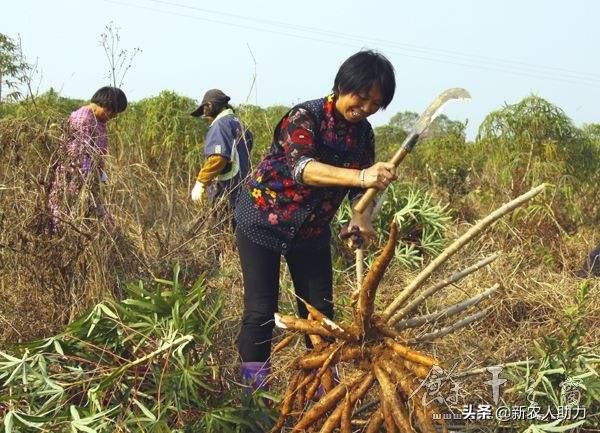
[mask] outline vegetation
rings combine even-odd
[[[28,427],[57,432],[69,427],[72,431],[97,432],[134,431],[162,432],[167,431],[184,431],[188,425],[207,432],[236,432],[242,426],[251,431],[261,432],[268,421],[269,409],[261,406],[262,410],[249,419],[246,414],[257,400],[241,396],[241,388],[225,382],[221,372],[219,349],[214,339],[222,319],[222,293],[208,290],[202,278],[188,288],[179,283],[179,266],[175,266],[172,280],[155,279],[154,284],[146,285],[141,281],[126,286],[123,301],[107,300],[98,304],[80,319],[71,323],[59,335],[13,348],[13,354],[1,352],[0,375],[4,388],[4,431],[8,433]]]
[[[61,234],[47,234],[46,194],[62,141],[65,118],[86,101],[64,98],[53,90],[33,98],[7,99],[5,80],[0,115],[0,361],[0,415],[4,431],[264,431],[274,423],[264,403],[274,395],[245,396],[237,382],[235,340],[239,321],[242,284],[231,231],[214,216],[220,210],[196,207],[188,196],[202,159],[202,142],[208,124],[189,115],[196,102],[170,91],[130,104],[126,112],[110,123],[109,180],[102,193],[117,224],[111,229],[87,215],[74,213]],[[440,281],[495,251],[503,252],[485,271],[443,287],[410,313],[422,317],[479,294],[497,282],[495,302],[488,302],[485,322],[458,329],[434,344],[425,343],[421,350],[461,371],[528,359],[528,366],[511,369],[514,403],[534,393],[539,403],[555,407],[565,402],[559,383],[575,378],[588,413],[585,425],[562,421],[552,425],[514,423],[514,428],[542,431],[567,431],[582,427],[598,427],[598,330],[600,297],[597,279],[583,285],[571,275],[597,240],[600,214],[597,186],[600,182],[600,124],[576,126],[562,110],[538,96],[528,96],[518,103],[501,107],[485,119],[474,142],[467,139],[464,124],[441,116],[400,168],[401,180],[385,193],[375,224],[379,240],[366,256],[369,267],[375,266],[378,248],[389,237],[388,221],[397,219],[399,243],[373,300],[373,309],[385,306],[438,257],[449,242],[495,208],[540,183],[550,183],[542,197],[517,210],[430,275]],[[335,294],[338,311],[345,320],[355,284],[352,268],[355,259],[336,237],[349,215],[347,204],[334,220]],[[256,137],[252,160],[257,162],[269,148],[274,126],[288,107],[241,106],[235,109]],[[392,154],[414,122],[415,114],[404,111],[376,130],[378,160]],[[283,397],[293,361],[305,351],[300,342],[275,357],[272,390]],[[289,277],[282,277],[281,311],[291,311],[295,302]],[[488,389],[471,382],[468,397],[479,398]],[[352,371],[352,363],[341,367],[343,377]],[[159,278],[172,272],[174,262],[178,264],[170,281]]]
[[[600,362],[600,355],[596,349],[583,343],[587,330],[583,322],[586,312],[590,307],[590,284],[586,281],[580,284],[579,289],[574,298],[574,303],[565,308],[563,319],[555,333],[544,336],[540,341],[534,341],[533,362],[524,366],[517,366],[509,370],[515,385],[510,391],[516,393],[531,407],[536,407],[541,415],[552,414],[547,422],[531,423],[524,427],[526,432],[535,433],[569,431],[583,425],[590,427],[600,425],[600,377],[597,366]],[[585,408],[586,416],[575,420],[569,416],[567,409],[574,415],[576,408]]]
[[[18,99],[23,95],[20,89],[22,85],[26,85],[31,96],[31,84],[29,74],[33,68],[25,59],[21,49],[20,37],[16,43],[12,38],[0,33],[0,107],[4,100],[13,101]]]

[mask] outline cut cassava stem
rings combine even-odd
[[[459,329],[467,326],[482,318],[490,312],[490,307],[472,315],[466,317],[458,321],[453,324],[443,328],[435,330],[431,332],[412,339],[408,342],[412,344],[425,342],[429,342],[446,335]]]
[[[382,317],[391,324],[398,322],[399,318],[393,318],[394,314],[400,307],[429,277],[435,270],[451,257],[463,246],[501,217],[511,212],[522,205],[541,192],[546,188],[546,184],[542,184],[532,189],[526,193],[505,204],[490,214],[479,221],[451,244],[437,257],[428,264],[413,280],[388,306],[384,311]]]
[[[500,253],[494,253],[471,266],[452,275],[448,278],[435,284],[418,295],[417,297],[395,313],[391,322],[397,324],[399,320],[405,317],[412,312],[418,307],[427,299],[444,288],[461,280],[465,277],[489,264],[495,260],[500,256]]]
[[[396,328],[400,330],[401,329],[412,328],[420,326],[424,324],[434,323],[442,319],[447,319],[456,315],[487,298],[499,288],[500,284],[495,284],[483,292],[475,296],[458,303],[452,305],[442,310],[428,314],[428,315],[414,317],[410,319],[400,321],[396,324]]]

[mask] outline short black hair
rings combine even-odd
[[[381,92],[383,99],[381,108],[386,108],[393,98],[396,86],[394,69],[392,64],[386,57],[381,54],[371,50],[361,50],[350,57],[341,65],[334,80],[333,91],[336,95],[350,93],[357,93],[364,90],[370,90],[373,85],[377,85]]]
[[[116,87],[104,86],[96,91],[92,97],[91,102],[111,111],[113,113],[121,113],[126,109],[128,102],[125,93],[121,89]]]

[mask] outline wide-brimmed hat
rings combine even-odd
[[[198,117],[203,115],[203,109],[206,104],[210,102],[219,103],[226,103],[231,99],[225,93],[218,89],[209,89],[205,94],[200,105],[190,114],[193,116]]]

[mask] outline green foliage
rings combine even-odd
[[[406,131],[398,127],[389,124],[387,125],[379,126],[373,128],[375,137],[376,149],[376,155],[378,160],[389,160],[393,155],[405,138],[407,134]]]
[[[395,114],[390,120],[387,125],[375,127],[374,132],[376,140],[377,152],[377,156],[378,160],[386,160],[390,159],[413,127],[419,117],[417,113],[406,111]]]
[[[572,305],[565,309],[564,318],[557,335],[547,335],[534,343],[535,362],[525,367],[519,366],[509,368],[508,373],[516,384],[513,389],[523,399],[529,402],[530,406],[536,405],[540,407],[543,415],[549,407],[552,413],[556,414],[560,408],[578,406],[586,408],[588,416],[585,421],[581,420],[558,419],[551,423],[529,425],[525,431],[530,433],[570,431],[585,423],[590,426],[597,426],[600,421],[600,376],[596,366],[600,363],[600,355],[596,349],[583,344],[586,330],[583,320],[590,305],[590,286],[587,280],[580,285]]]
[[[240,105],[236,111],[240,119],[253,134],[254,138],[254,145],[251,157],[254,163],[260,161],[267,153],[273,140],[274,129],[283,116],[289,111],[289,107],[276,105],[265,108],[252,105]]]
[[[474,155],[474,171],[479,173],[481,186],[497,192],[507,191],[514,195],[524,192],[534,185],[547,181],[557,186],[552,207],[554,213],[579,220],[589,216],[597,220],[600,216],[598,209],[593,207],[597,193],[596,187],[600,170],[600,155],[598,149],[580,129],[576,128],[563,111],[540,97],[530,96],[516,104],[507,106],[488,115],[480,127]],[[582,202],[592,203],[591,207],[582,207]],[[591,200],[581,200],[587,195]]]
[[[445,116],[439,116],[430,127],[426,137],[415,149],[410,162],[415,170],[426,178],[428,184],[446,191],[449,201],[453,201],[458,198],[467,195],[472,188],[472,172],[473,146],[466,142],[465,135],[466,124],[450,120]]]
[[[374,229],[378,237],[378,243],[383,244],[389,236],[389,224],[393,217],[399,226],[399,243],[395,251],[396,263],[408,268],[416,268],[422,264],[426,256],[434,257],[441,252],[445,242],[445,232],[450,222],[450,217],[445,207],[438,204],[429,193],[408,184],[393,183],[386,191],[373,222]],[[339,233],[343,225],[347,225],[351,217],[351,209],[349,204],[345,203],[336,215],[332,226],[333,233]],[[376,254],[373,250],[367,257],[369,264],[375,258]],[[336,248],[344,248],[339,243]]]
[[[442,250],[445,244],[445,232],[451,221],[446,208],[435,202],[430,194],[414,187],[409,187],[404,195],[393,189],[387,194],[382,207],[382,215],[393,211],[400,202],[401,196],[405,201],[404,206],[393,214],[395,221],[399,224],[400,233],[403,233],[400,244],[396,247],[395,258],[406,267],[415,268],[422,265],[425,257],[436,257]]]
[[[530,175],[536,184],[545,179],[539,177],[546,173],[550,175],[564,167],[552,167],[553,164],[562,163],[572,169],[572,176],[581,179],[587,179],[597,166],[597,156],[585,137],[572,123],[563,111],[540,97],[530,96],[518,103],[489,114],[480,127],[478,142],[491,153],[506,152],[514,158],[510,168],[514,169],[516,164],[530,169],[532,174],[523,172],[523,176]]]
[[[587,124],[583,126],[583,132],[588,139],[593,143],[595,144],[598,149],[600,149],[600,124],[596,123],[591,123],[593,124]]]
[[[257,415],[258,407],[255,399],[244,397],[241,406],[236,391],[222,391],[220,381],[213,377],[214,369],[220,367],[211,361],[216,349],[213,338],[220,323],[222,300],[221,295],[209,291],[201,278],[190,288],[179,284],[179,266],[175,266],[172,280],[156,279],[149,288],[141,282],[129,285],[126,290],[127,298],[121,301],[110,300],[96,305],[89,313],[72,323],[60,335],[17,347],[9,353],[0,352],[0,379],[2,386],[0,397],[0,410],[5,412],[3,427],[5,433],[35,429],[65,430],[89,432],[137,431],[160,432],[183,431],[188,426],[194,425],[206,432],[262,431],[270,421],[268,415]]]
[[[389,124],[391,126],[403,130],[407,133],[411,131],[415,126],[419,118],[419,114],[415,112],[407,111],[403,111],[405,112],[400,112],[391,117]]]
[[[0,104],[5,100],[15,100],[23,96],[19,87],[26,82],[28,72],[33,68],[30,64],[26,62],[21,49],[20,42],[16,42],[11,38],[4,34],[0,33]]]
[[[147,98],[129,105],[126,111],[117,118],[116,122],[110,124],[111,133],[111,141],[116,144],[119,152],[125,152],[146,163],[155,170],[174,175],[181,179],[186,179],[189,172],[196,175],[203,153],[202,145],[208,126],[207,120],[189,116],[197,104],[190,98],[181,96],[171,91],[162,91],[158,96]]]
[[[148,98],[132,104],[126,110],[110,128],[115,132],[111,135],[121,152],[132,153],[155,170],[170,174],[181,180],[187,180],[190,176],[195,177],[203,159],[203,143],[209,125],[206,119],[189,116],[197,104],[192,99],[178,95],[171,91],[163,91],[156,97]],[[279,106],[264,108],[248,105],[242,105],[235,110],[242,121],[254,134],[254,147],[251,158],[256,161],[264,155],[271,144],[274,127],[288,108]]]
[[[442,114],[434,120],[409,157],[404,160],[398,171],[401,176],[406,177],[413,176],[424,185],[432,186],[446,192],[450,201],[468,194],[472,187],[472,170],[473,146],[466,143],[465,133],[466,123],[452,120]],[[413,129],[419,117],[417,113],[407,111],[398,113],[392,117],[387,125],[375,128],[378,160],[388,160],[397,150],[409,131]]]
[[[48,91],[38,96],[33,100],[30,99],[8,104],[3,104],[3,116],[18,118],[26,118],[40,125],[46,124],[50,122],[60,124],[65,124],[69,114],[85,104],[84,100],[68,98],[60,96],[52,87]]]

